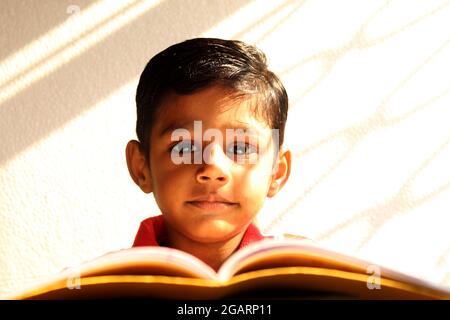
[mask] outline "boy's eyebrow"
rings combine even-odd
[[[172,134],[173,131],[177,129],[181,129],[194,130],[194,121],[184,121],[180,123],[173,122],[168,125],[160,132],[160,137],[166,136],[164,135]],[[245,133],[251,133],[262,134],[261,130],[247,123],[239,121],[234,122],[230,122],[222,125],[221,128],[230,129],[241,129],[245,131]],[[204,132],[205,130],[203,127],[202,129]]]

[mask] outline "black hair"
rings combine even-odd
[[[212,85],[220,85],[234,92],[244,96],[256,95],[258,102],[256,106],[257,111],[272,129],[278,129],[279,146],[283,144],[284,131],[288,109],[288,97],[285,89],[279,78],[268,69],[265,54],[256,47],[237,40],[226,40],[211,38],[195,38],[178,43],[171,46],[151,58],[141,74],[136,94],[137,116],[136,131],[142,150],[147,158],[150,148],[150,136],[162,98],[169,92],[174,92],[178,94],[189,94]]]

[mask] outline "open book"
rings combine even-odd
[[[217,272],[195,257],[179,250],[162,247],[137,247],[109,253],[90,261],[84,263],[77,268],[67,269],[54,277],[14,295],[13,299],[74,299],[134,297],[181,299],[255,298],[330,298],[385,299],[450,299],[450,290],[351,256],[334,251],[304,240],[287,239],[283,240],[267,239],[250,245],[234,253]]]

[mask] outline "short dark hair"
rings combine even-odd
[[[268,69],[265,54],[256,47],[240,41],[209,38],[195,38],[178,43],[171,46],[151,58],[141,74],[136,94],[137,116],[136,133],[146,158],[150,149],[150,137],[153,126],[158,115],[157,111],[163,97],[169,92],[174,92],[178,94],[189,94],[212,85],[220,85],[244,96],[253,95],[258,96],[256,109],[272,129],[278,129],[279,146],[283,144],[284,131],[288,109],[288,97],[285,89],[279,78]]]

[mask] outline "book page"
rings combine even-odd
[[[228,259],[222,266],[218,273],[218,279],[222,282],[226,282],[233,276],[252,271],[275,268],[298,266],[331,269],[356,273],[371,276],[371,267],[375,267],[379,269],[381,277],[435,289],[441,291],[450,291],[443,287],[373,263],[342,253],[307,240],[285,239],[280,240],[268,239],[250,245],[237,252]]]
[[[158,275],[175,276],[195,278],[212,279],[216,279],[216,272],[202,261],[196,257],[182,251],[176,249],[164,247],[134,247],[108,253],[81,265],[80,270],[81,276],[85,277],[89,276],[110,275]]]
[[[31,285],[11,295],[11,298],[22,295],[28,292],[41,291],[45,288],[51,288],[57,284],[69,287],[72,284],[76,284],[77,279],[91,277],[112,275],[116,276],[135,275],[157,275],[188,278],[193,278],[213,280],[218,276],[214,270],[199,259],[187,253],[175,249],[163,247],[134,247],[106,253],[106,254],[85,262],[76,267],[66,268],[59,273],[41,278]]]

